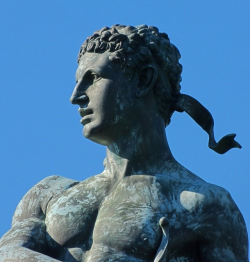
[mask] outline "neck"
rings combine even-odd
[[[144,174],[152,174],[162,173],[166,170],[166,166],[169,161],[173,161],[173,157],[169,148],[165,132],[165,127],[163,121],[157,124],[155,120],[153,126],[147,125],[151,128],[147,128],[140,126],[135,127],[130,133],[125,136],[121,137],[114,142],[108,145],[107,150],[106,165],[106,169],[113,177],[116,182],[119,182],[123,177],[131,175]]]

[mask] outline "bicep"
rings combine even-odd
[[[10,230],[1,238],[0,243],[0,248],[13,247],[23,247],[28,248],[35,251],[40,251],[44,249],[43,247],[46,243],[45,238],[45,233],[46,231],[44,221],[45,215],[42,209],[42,205],[45,199],[44,196],[46,192],[41,190],[43,185],[41,182],[27,192],[18,205],[14,214],[12,222],[12,226]]]
[[[45,226],[43,221],[39,219],[35,218],[30,218],[17,223],[0,239],[0,261],[5,262],[35,262],[33,261],[42,262],[55,262],[59,260],[53,258],[47,254],[46,250],[47,246],[46,245]]]
[[[43,250],[46,245],[45,236],[46,228],[44,223],[47,205],[53,195],[66,189],[76,181],[74,181],[57,176],[52,176],[46,178],[30,189],[25,195],[19,203],[14,214],[12,222],[12,227],[2,238],[0,242],[2,246],[10,245],[14,246],[15,245],[26,247],[33,250]]]
[[[45,220],[47,204],[55,194],[62,192],[76,183],[76,181],[57,176],[53,176],[46,178],[33,187],[23,198],[18,205],[12,220],[12,227],[0,240],[0,253],[1,261],[58,261],[47,255],[48,249],[46,238],[46,229]]]
[[[20,222],[16,222],[8,232],[4,235],[0,241],[0,248],[17,247],[23,247],[39,252],[44,253],[46,249],[46,230],[45,225],[43,221],[37,218],[30,218],[24,220]]]

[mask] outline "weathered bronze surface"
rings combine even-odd
[[[81,182],[57,176],[48,177],[33,187],[23,198],[16,209],[11,230],[4,235],[0,242],[0,261],[58,261],[105,262],[109,261],[166,262],[248,262],[248,244],[245,222],[238,208],[226,190],[206,182],[179,164],[172,155],[168,145],[165,130],[174,111],[186,112],[209,134],[209,147],[218,153],[222,154],[235,147],[242,148],[234,139],[235,134],[226,135],[217,144],[214,138],[213,119],[209,111],[193,98],[180,93],[180,87],[182,66],[178,62],[180,55],[178,49],[171,44],[167,35],[159,32],[157,28],[143,25],[137,27],[116,25],[110,28],[106,27],[96,32],[85,41],[81,48],[78,59],[79,66],[76,73],[77,83],[71,98],[71,102],[78,105],[84,137],[107,147],[107,153],[104,172]]]

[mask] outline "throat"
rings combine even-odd
[[[106,171],[110,174],[112,181],[111,190],[115,188],[120,182],[122,180],[126,177],[131,175],[132,173],[132,162],[127,159],[116,156],[111,157],[113,158],[107,157],[106,162]]]

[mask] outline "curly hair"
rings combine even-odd
[[[111,27],[105,27],[98,31],[95,31],[94,34],[88,37],[81,47],[78,57],[78,64],[82,56],[87,52],[91,52],[102,53],[107,51],[111,52],[109,59],[114,62],[121,63],[122,68],[130,81],[137,69],[143,64],[150,62],[156,63],[158,70],[162,70],[163,74],[158,74],[156,83],[154,87],[154,96],[155,96],[159,111],[165,122],[166,126],[170,123],[171,117],[174,111],[173,104],[174,96],[179,94],[181,89],[180,85],[181,79],[182,65],[178,62],[181,56],[178,49],[171,43],[167,34],[159,32],[158,28],[152,26],[142,25],[134,27],[116,24]],[[167,83],[166,78],[169,78],[170,85]]]

